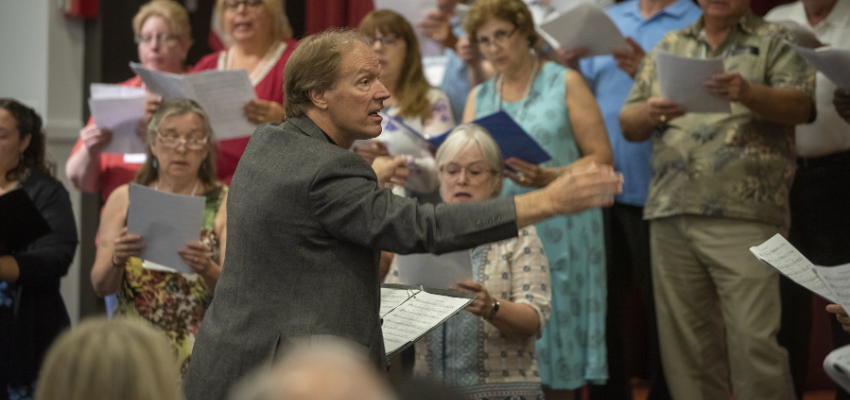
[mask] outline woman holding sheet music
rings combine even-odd
[[[212,131],[207,116],[197,103],[188,99],[174,99],[161,103],[148,128],[147,160],[136,176],[135,182],[166,193],[206,196],[203,224],[198,240],[189,242],[179,252],[181,259],[194,270],[196,274],[167,273],[145,269],[138,256],[144,247],[144,238],[128,233],[126,228],[129,200],[129,185],[124,185],[115,190],[106,202],[98,232],[99,240],[97,254],[91,277],[96,293],[101,296],[117,292],[119,303],[117,313],[147,320],[167,333],[178,352],[182,373],[186,370],[199,326],[212,297],[223,263],[226,234],[226,214],[225,201],[228,188],[216,179],[215,156],[212,147]]]
[[[456,387],[470,399],[491,398],[509,398],[542,399],[543,393],[535,352],[535,340],[541,333],[550,315],[550,289],[549,264],[534,226],[520,229],[518,237],[477,247],[470,252],[473,280],[458,282],[455,289],[476,294],[476,298],[466,309],[469,313],[460,313],[416,343],[415,373],[433,378],[448,386]],[[502,190],[504,164],[499,147],[486,131],[478,125],[466,124],[456,128],[437,151],[436,160],[439,169],[440,193],[444,202],[449,204],[497,198]],[[386,282],[399,283],[398,262],[394,262]]]
[[[537,39],[530,11],[521,0],[477,0],[471,7],[466,23],[470,38],[497,72],[496,77],[476,87],[470,94],[463,118],[468,121],[504,110],[535,140],[552,155],[552,160],[540,166],[512,158],[505,161],[512,168],[505,183],[504,196],[514,196],[547,185],[559,175],[576,166],[589,163],[613,164],[613,157],[602,117],[595,99],[578,72],[538,59],[531,50]],[[570,390],[591,382],[601,382],[607,379],[605,343],[606,272],[601,210],[591,210],[578,215],[558,217],[536,224],[552,270],[552,318],[537,343],[537,355],[544,385],[549,399],[571,398]]]
[[[225,42],[233,44],[228,49],[208,55],[200,60],[192,71],[246,69],[258,98],[245,104],[244,109],[245,117],[254,124],[283,121],[285,117],[283,102],[283,72],[286,62],[298,43],[292,37],[292,31],[281,0],[218,0],[216,4],[218,24],[224,27]],[[220,143],[218,153],[218,171],[220,180],[228,185],[248,142],[249,137],[226,140]]]
[[[54,166],[45,159],[45,136],[42,130],[42,120],[33,110],[12,99],[0,99],[0,200],[0,277],[0,398],[31,399],[41,363],[48,348],[61,331],[70,325],[70,320],[60,293],[60,279],[66,274],[73,259],[77,243],[77,232],[69,194],[61,183],[53,177]],[[43,225],[44,229],[33,231],[33,226]],[[10,214],[16,214],[10,225]]]
[[[138,46],[139,61],[147,68],[164,72],[179,73],[186,72],[185,60],[192,43],[188,12],[177,2],[169,0],[154,0],[142,6],[133,20],[133,28]],[[85,192],[94,192],[101,191],[102,199],[106,200],[114,189],[131,181],[144,161],[142,157],[101,153],[102,149],[111,141],[112,133],[95,125],[92,118],[80,132],[80,136],[66,165],[66,174],[75,187]],[[146,136],[147,125],[158,104],[158,96],[150,95],[146,107],[146,118],[140,121],[138,131],[141,138]],[[142,87],[142,81],[138,75],[119,85],[134,87]]]

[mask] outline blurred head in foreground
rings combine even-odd
[[[229,400],[396,400],[386,383],[367,360],[366,356],[347,344],[333,340],[307,346],[299,346],[292,349],[273,369],[264,369],[252,375],[236,386]]]
[[[39,377],[39,383],[34,400],[182,400],[176,354],[164,334],[144,322],[124,319],[93,318],[85,321],[59,337],[48,352]]]

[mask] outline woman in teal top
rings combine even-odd
[[[515,171],[508,171],[502,195],[512,196],[545,186],[559,175],[592,163],[613,164],[613,157],[601,114],[594,98],[579,73],[538,59],[530,49],[537,40],[530,12],[521,0],[477,0],[470,9],[466,27],[471,39],[497,72],[496,77],[476,87],[470,95],[463,119],[468,121],[504,110],[552,156],[552,160],[538,166],[514,158],[505,161]],[[549,260],[552,288],[551,317],[536,345],[537,357],[548,399],[572,398],[571,390],[590,382],[601,383],[607,379],[605,339],[605,302],[606,293],[605,254],[601,210],[595,209],[578,215],[557,217],[535,225]]]

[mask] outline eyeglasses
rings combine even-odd
[[[397,44],[400,39],[398,36],[390,34],[385,36],[379,37],[370,37],[371,41],[370,43],[370,47],[374,46],[378,42],[382,43],[385,46],[393,46]]]
[[[462,166],[452,163],[447,164],[440,167],[439,172],[443,177],[445,179],[449,181],[456,181],[461,177],[461,173],[465,171],[466,178],[470,184],[479,184],[484,182],[490,176],[497,173],[479,162],[466,166]]]
[[[154,42],[154,40],[164,46],[171,47],[177,44],[178,40],[177,35],[161,33],[156,35],[137,35],[135,39],[137,44],[142,44],[147,46],[151,46]]]
[[[240,5],[244,4],[248,8],[257,8],[263,4],[263,0],[229,0],[224,3],[227,10],[234,10],[238,9]]]
[[[486,47],[490,45],[496,45],[502,47],[506,42],[518,29],[518,27],[516,27],[509,32],[502,30],[498,30],[493,34],[492,38],[488,37],[477,37],[477,45],[479,49]]]
[[[205,148],[208,141],[208,137],[201,139],[190,138],[188,139],[183,139],[173,135],[174,134],[164,135],[161,131],[157,131],[157,139],[165,146],[171,148],[178,148],[182,143],[189,150],[201,150]]]

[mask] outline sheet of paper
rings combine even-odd
[[[176,74],[151,70],[138,63],[130,62],[130,67],[142,80],[148,90],[162,96],[164,100],[177,97],[187,97],[186,90],[183,84],[183,76]]]
[[[246,70],[242,69],[224,71],[206,71],[185,76],[187,95],[198,102],[204,109],[209,117],[217,140],[222,140],[248,136],[252,135],[257,126],[248,121],[244,114],[244,104],[257,97]]]
[[[546,41],[553,47],[563,47],[567,49],[574,49],[582,47],[587,47],[589,51],[589,56],[610,55],[616,49],[621,48],[626,49],[630,48],[622,34],[614,23],[603,10],[589,3],[583,3],[560,15],[540,25],[537,30]]]
[[[663,51],[657,51],[656,65],[662,98],[678,103],[685,107],[687,112],[698,113],[731,113],[731,105],[728,101],[712,96],[703,84],[714,75],[725,72],[724,64],[722,59],[704,60],[675,56]]]
[[[92,83],[90,86],[90,94],[91,98],[99,99],[110,98],[132,98],[140,96],[146,96],[146,91],[142,88],[114,84]]]
[[[834,303],[836,302],[836,297],[827,286],[817,275],[814,269],[814,265],[781,235],[777,234],[761,245],[751,247],[750,250],[758,259],[774,267],[793,281],[826,299]]]
[[[93,120],[98,128],[112,130],[112,139],[101,151],[105,153],[145,153],[145,144],[139,137],[136,132],[140,119],[144,118],[144,112],[147,95],[143,92],[140,96],[125,98],[89,98],[89,104]]]
[[[454,15],[461,23],[465,23],[465,21],[468,15],[470,6],[466,4],[458,3],[455,5]]]
[[[383,316],[406,300],[407,300],[411,292],[406,289],[398,289],[382,287],[381,290],[381,298],[379,315],[383,317]]]
[[[404,155],[408,155],[416,157],[422,157],[423,151],[429,149],[429,143],[422,135],[411,127],[407,125],[399,118],[380,113],[384,119],[382,133],[376,138],[386,145],[388,153],[393,156]]]
[[[386,347],[385,351],[389,353],[418,338],[432,329],[468,303],[470,299],[436,295],[424,292],[420,292],[412,299],[408,301],[383,318],[382,331]]]
[[[551,156],[520,126],[504,111],[500,111],[472,121],[486,129],[497,143],[505,159],[515,157],[533,164],[539,164],[551,160]],[[444,133],[426,138],[434,148],[438,148],[444,142],[451,130]]]
[[[141,235],[145,243],[145,248],[139,258],[185,273],[193,273],[192,269],[179,257],[178,250],[190,241],[199,240],[204,210],[205,198],[201,196],[191,196],[160,192],[148,187],[132,183],[130,187],[130,199],[127,227],[129,233]]]
[[[824,282],[829,289],[831,293],[835,295],[835,301],[847,310],[850,310],[850,263],[838,266],[831,267],[817,266],[814,267],[815,272],[822,282]]]
[[[838,88],[850,88],[850,50],[846,49],[833,48],[828,46],[821,47],[814,49],[804,47],[789,43],[796,53],[806,60],[810,64],[832,81]]]
[[[441,86],[445,76],[448,60],[448,56],[433,56],[429,57],[424,57],[422,61],[425,77],[432,86],[437,87]]]
[[[795,37],[798,44],[804,47],[811,48],[815,48],[823,46],[823,45],[813,32],[806,27],[792,20],[781,20],[776,22],[788,28]]]
[[[400,283],[410,285],[421,285],[425,287],[441,289],[448,289],[459,281],[471,279],[472,268],[470,251],[466,250],[441,255],[423,254],[397,255]]]
[[[850,345],[847,345],[832,351],[824,360],[823,364],[825,372],[838,384],[847,391],[850,391]]]

